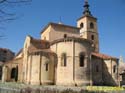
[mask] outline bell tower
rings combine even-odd
[[[89,7],[88,0],[85,0],[84,9],[82,18],[81,16],[77,21],[77,27],[80,28],[80,37],[83,38],[87,39],[92,40],[94,44],[95,50],[94,52],[99,52],[99,39],[97,25],[97,19],[92,15],[90,9],[89,11]]]

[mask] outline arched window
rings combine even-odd
[[[80,67],[83,67],[84,65],[84,60],[85,58],[84,53],[80,53],[79,56],[79,63]]]
[[[94,35],[91,35],[91,40],[94,40],[95,36],[94,38]]]
[[[11,73],[11,79],[15,79],[16,82],[18,79],[18,65],[16,68],[12,68]]]
[[[93,29],[94,27],[94,25],[91,21],[90,26],[90,28]]]
[[[62,53],[61,58],[61,66],[66,66],[67,64],[67,58],[66,53]]]
[[[11,73],[11,79],[14,79],[16,75],[16,68],[12,68]]]
[[[46,63],[45,66],[46,71],[48,71],[49,65],[50,64]]]
[[[113,73],[117,72],[116,71],[116,66],[117,65],[113,66]]]
[[[67,34],[64,34],[64,38],[67,38]]]
[[[80,28],[83,28],[84,26],[84,24],[82,22],[80,25]]]

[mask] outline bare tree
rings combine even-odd
[[[4,23],[8,23],[6,22],[11,21],[17,19],[17,18],[16,14],[12,12],[12,8],[15,7],[17,7],[17,5],[27,4],[28,3],[32,1],[33,0],[0,0],[0,30],[1,32],[1,27],[2,29],[1,25]],[[0,38],[1,38],[4,36],[0,33]]]
[[[17,4],[21,4],[24,3],[22,4],[27,3],[32,1],[30,0],[0,0],[0,22],[2,22],[14,20],[13,16],[14,16],[16,15],[7,11],[9,10],[10,12],[10,7],[13,7],[17,5]],[[9,9],[8,10],[8,8],[9,8]]]

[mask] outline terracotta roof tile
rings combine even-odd
[[[28,49],[30,50],[28,51],[32,51],[42,49],[47,49],[51,46],[50,45],[49,41],[38,39],[36,39],[32,38],[31,40],[31,44]]]
[[[93,52],[92,55],[103,59],[118,59],[118,58],[110,56],[105,54],[97,53]]]
[[[30,51],[31,56],[33,54],[39,54],[39,53],[43,55],[47,54],[48,55],[52,55],[56,56],[58,55],[49,49],[40,49],[42,50],[38,50]]]
[[[77,32],[78,32],[80,28],[76,28],[78,27],[68,25],[55,23],[50,22],[49,24],[48,22],[48,25],[44,27],[42,31],[40,32],[42,33],[51,25],[52,26],[65,27],[66,27],[78,30]],[[75,31],[74,30],[74,32],[75,32]]]
[[[10,49],[4,48],[0,48],[1,51],[9,51],[13,53]]]
[[[8,50],[6,51],[10,50],[5,48],[0,48],[0,50]]]

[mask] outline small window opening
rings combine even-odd
[[[90,28],[93,29],[94,27],[94,25],[91,21],[90,26]]]
[[[91,40],[94,40],[94,35],[91,35]]]
[[[84,60],[85,58],[83,54],[80,54],[79,59],[80,63],[80,67],[83,67],[84,65]]]
[[[84,24],[82,22],[80,25],[80,28],[83,28],[84,26]]]
[[[64,38],[67,38],[67,34],[64,34]]]
[[[113,73],[117,72],[116,71],[116,66],[117,65],[113,66]]]
[[[48,67],[49,65],[50,64],[46,63],[46,68],[45,66],[46,70],[47,71],[48,71]]]
[[[65,67],[66,67],[67,63],[67,58],[66,53],[63,53],[61,57],[61,65]]]

